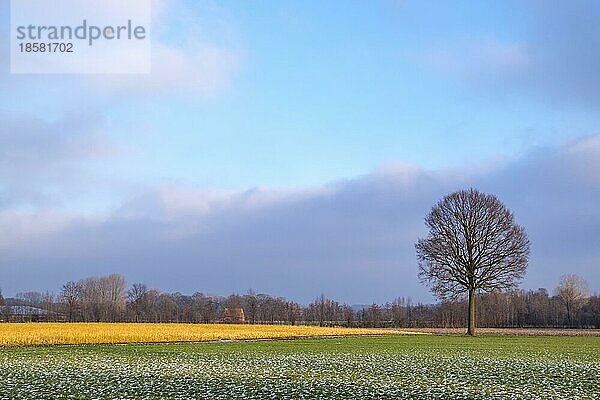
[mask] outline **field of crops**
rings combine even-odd
[[[600,337],[544,337],[494,336],[471,338],[456,336],[417,335],[413,336],[371,336],[283,341],[165,344],[144,345],[5,348],[0,349],[0,398],[22,399],[43,398],[116,398],[227,399],[231,398],[292,399],[393,399],[411,398],[478,399],[598,399],[600,395]]]
[[[241,340],[308,337],[354,335],[401,334],[410,332],[370,329],[355,329],[306,326],[270,325],[196,324],[178,324],[72,323],[2,323],[0,327],[0,346],[18,346],[72,344],[109,344],[142,343],[189,342],[226,340]]]

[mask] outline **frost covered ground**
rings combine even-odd
[[[484,337],[470,338],[455,336],[402,336],[398,337],[357,337],[284,341],[65,347],[13,348],[0,349],[0,399],[60,398],[119,399],[161,398],[180,399],[400,399],[404,398],[485,399],[515,398],[538,399],[600,399],[600,337]]]

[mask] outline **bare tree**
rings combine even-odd
[[[600,328],[600,296],[595,295],[588,298],[586,303],[582,308],[580,313],[581,317],[580,323],[584,326],[589,327],[593,327]]]
[[[30,306],[34,307],[38,307],[43,303],[44,294],[40,292],[34,291],[30,291],[26,292],[20,292],[15,295],[16,298],[24,304]]]
[[[107,309],[108,319],[114,322],[118,320],[125,310],[126,302],[126,281],[124,277],[118,274],[112,274],[101,278],[103,285],[103,287],[106,291]]]
[[[250,288],[247,293],[244,297],[245,303],[245,307],[243,307],[245,311],[247,317],[251,324],[255,324],[259,308],[259,302],[257,298],[256,293]]]
[[[64,284],[60,296],[61,302],[66,306],[68,317],[68,322],[73,322],[74,320],[75,313],[79,305],[82,289],[81,285],[78,282],[70,281]]]
[[[391,305],[391,317],[394,322],[395,326],[406,326],[408,318],[406,307],[406,301],[403,296],[402,298],[396,298]]]
[[[327,305],[330,300],[326,298],[324,294],[322,294],[315,300],[314,305],[315,310],[316,309],[317,318],[319,323],[319,326],[324,326],[324,322],[326,317],[326,313]]]
[[[148,289],[146,285],[141,283],[134,283],[131,288],[127,292],[127,296],[129,301],[133,308],[135,322],[139,322],[140,310],[143,306],[142,302],[143,303],[145,299]]]
[[[192,297],[194,303],[194,307],[197,311],[199,315],[199,322],[209,323],[215,321],[218,317],[219,310],[220,304],[220,300],[213,296],[207,296],[201,293],[195,293]]]
[[[468,293],[468,335],[475,335],[475,292],[486,292],[513,288],[524,275],[528,261],[530,245],[524,228],[516,224],[512,213],[495,196],[482,193],[474,189],[458,191],[446,196],[434,206],[424,221],[429,231],[427,239],[419,239],[415,246],[419,263],[419,277],[423,283],[427,283],[439,299],[455,299]]]
[[[583,306],[586,302],[589,295],[589,289],[586,281],[574,274],[562,275],[559,284],[556,290],[556,294],[566,309],[568,325],[573,327],[574,318],[577,313]]]
[[[376,304],[372,304],[366,309],[365,316],[365,320],[366,326],[371,327],[379,327],[382,317],[382,311],[380,306]]]
[[[355,316],[354,313],[353,309],[348,305],[344,305],[342,308],[342,313],[347,327],[351,327],[354,321]]]
[[[120,319],[125,309],[126,282],[123,276],[116,274],[99,277],[89,277],[77,282],[81,287],[81,295],[83,312],[85,320],[102,321],[116,321]]]
[[[295,325],[298,320],[302,317],[302,307],[300,304],[293,302],[287,302],[287,310],[286,308],[287,314],[287,321],[288,321],[290,325]]]

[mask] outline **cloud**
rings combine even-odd
[[[600,3],[586,0],[577,0],[566,2],[555,2],[535,1],[522,5],[521,10],[527,17],[529,28],[522,38],[509,40],[490,37],[471,37],[453,42],[446,42],[442,47],[434,47],[420,55],[419,61],[429,68],[455,77],[475,86],[485,89],[494,89],[494,93],[509,92],[521,92],[532,93],[545,100],[560,105],[568,104],[581,105],[591,108],[600,107],[600,81],[597,74],[600,68],[600,25],[596,22],[600,11]]]
[[[231,213],[243,213],[277,206],[281,204],[287,204],[321,194],[325,194],[331,191],[326,188],[312,188],[292,190],[265,188],[254,188],[243,191],[227,190],[207,190],[184,184],[176,183],[167,183],[151,189],[139,195],[124,205],[117,213],[121,216],[128,217],[151,214],[160,219],[199,217],[204,217],[224,212]]]
[[[230,85],[232,77],[238,69],[240,62],[240,56],[235,50],[223,49],[210,43],[195,41],[193,43],[179,47],[173,47],[158,43],[153,44],[151,59],[151,73],[138,75],[95,75],[90,78],[93,86],[96,90],[132,95],[169,93],[193,93],[207,95],[214,95]]]
[[[50,122],[28,115],[11,115],[0,112],[0,208],[13,204],[40,204],[56,201],[53,194],[58,186],[64,188],[87,175],[83,172],[85,161],[117,156],[122,150],[111,141],[105,133],[105,120],[95,115],[75,113]]]
[[[13,251],[19,248],[25,251],[29,245],[37,240],[62,231],[82,222],[82,217],[52,212],[43,212],[29,213],[10,210],[0,210],[0,226],[5,228],[0,230],[0,251],[4,252]]]
[[[207,96],[214,96],[229,86],[240,68],[243,54],[238,36],[231,20],[220,8],[204,4],[202,7],[187,5],[183,3],[166,0],[155,1],[151,4],[153,8],[151,58],[151,73],[136,75],[101,75],[89,76],[92,86],[95,90],[124,95],[141,95],[175,93],[197,94]]]
[[[141,281],[165,290],[193,291],[198,290],[214,293],[244,292],[249,287],[306,302],[322,292],[341,300],[355,303],[390,300],[397,296],[412,296],[415,300],[432,301],[431,297],[416,279],[416,265],[413,244],[418,237],[426,235],[422,219],[440,196],[457,189],[472,186],[497,194],[515,213],[518,221],[526,226],[534,247],[524,287],[555,287],[561,274],[574,273],[583,276],[596,291],[600,286],[600,249],[597,244],[600,233],[600,211],[597,206],[600,199],[600,136],[595,135],[554,148],[536,149],[524,157],[479,173],[471,171],[427,171],[402,164],[382,168],[368,175],[303,190],[275,190],[258,188],[246,191],[213,191],[182,184],[170,184],[151,189],[131,200],[113,215],[94,219],[65,215],[31,215],[4,212],[0,238],[12,238],[4,253],[10,262],[3,278],[3,289],[9,293],[27,289],[58,288],[62,282],[92,274],[115,272],[124,273],[130,282]],[[6,233],[10,226],[22,227],[17,237]]]

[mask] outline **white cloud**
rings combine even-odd
[[[148,190],[132,199],[118,210],[118,215],[124,217],[144,217],[150,215],[157,219],[165,220],[199,218],[208,218],[221,213],[240,214],[289,205],[309,198],[335,192],[334,185],[301,189],[265,188],[254,188],[242,191],[218,189],[208,189],[180,183],[167,183]]]
[[[0,251],[16,253],[28,252],[31,246],[35,247],[52,235],[58,234],[62,231],[71,227],[75,224],[80,224],[83,220],[82,216],[57,213],[53,212],[40,212],[30,213],[11,210],[0,210]]]
[[[232,78],[238,69],[240,62],[240,55],[234,50],[224,49],[210,43],[203,43],[199,42],[179,47],[168,46],[157,42],[152,45],[151,66],[151,73],[138,75],[110,75],[94,76],[90,78],[96,90],[125,94],[139,95],[144,94],[159,94],[167,92],[176,93],[196,93],[210,96],[218,93],[230,85]]]
[[[120,95],[145,95],[171,93],[181,93],[213,96],[228,88],[241,66],[243,53],[237,35],[231,33],[234,29],[233,24],[226,16],[211,14],[214,7],[198,3],[193,6],[167,0],[153,1],[152,43],[151,52],[151,73],[135,75],[98,75],[89,77],[94,90],[103,91]],[[210,14],[207,18],[203,12]]]

